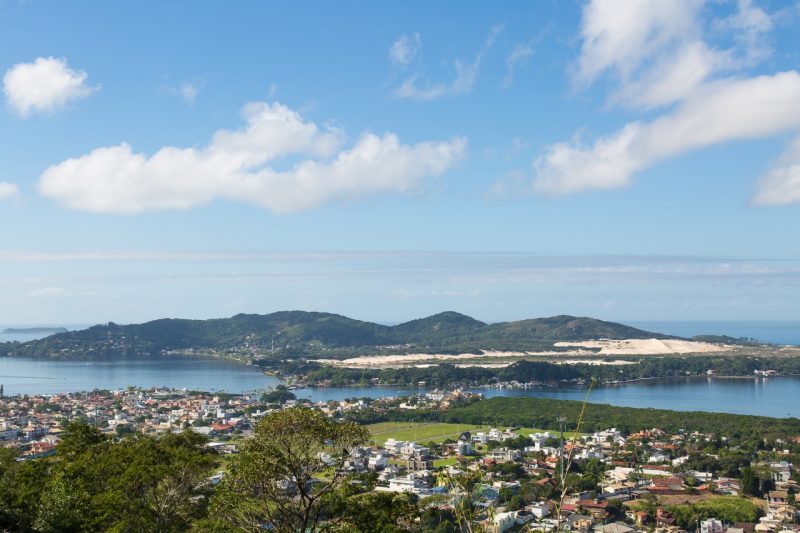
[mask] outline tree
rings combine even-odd
[[[205,515],[210,488],[206,481],[212,468],[217,465],[216,454],[205,446],[205,437],[195,433],[170,434],[162,437],[134,436],[114,442],[98,434],[93,427],[73,423],[57,449],[57,459],[53,461],[38,460],[22,463],[50,467],[46,475],[39,475],[41,480],[34,494],[28,496],[35,506],[28,519],[32,521],[32,529],[40,531],[117,531],[170,532],[187,531],[195,520]],[[32,530],[18,519],[14,531]]]
[[[66,427],[62,435],[62,439],[57,448],[58,454],[70,460],[87,451],[91,448],[108,440],[98,429],[82,422],[70,422]]]
[[[746,467],[741,469],[741,484],[744,494],[748,495],[757,496],[759,491],[759,484],[757,478],[750,467]]]
[[[233,459],[228,473],[220,484],[213,501],[211,515],[242,531],[262,532],[265,527],[278,532],[314,532],[328,529],[329,524],[324,524],[329,512],[340,504],[354,476],[346,471],[345,464],[351,450],[368,442],[369,434],[365,428],[351,422],[337,423],[327,418],[320,412],[304,408],[293,408],[268,414],[256,427],[253,438],[245,443],[240,454]]]
[[[408,494],[401,494],[382,492],[373,492],[355,496],[348,499],[345,506],[343,523],[339,527],[339,531],[358,533],[366,531],[378,533],[398,533],[408,530],[402,526],[402,522],[409,523],[416,515],[415,496]]]

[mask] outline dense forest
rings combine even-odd
[[[109,323],[82,330],[55,334],[43,339],[22,343],[0,343],[0,355],[41,357],[82,358],[156,357],[170,352],[196,350],[226,355],[236,355],[254,359],[279,360],[295,357],[323,357],[334,358],[365,354],[388,353],[478,353],[482,350],[554,350],[553,341],[578,341],[602,338],[617,339],[670,338],[664,335],[641,330],[620,324],[582,317],[563,316],[487,324],[456,312],[445,312],[393,326],[356,320],[335,314],[297,311],[284,311],[265,315],[241,314],[229,318],[205,320],[162,319],[141,324],[123,325]]]
[[[613,365],[566,364],[532,361],[520,361],[503,368],[459,367],[449,364],[443,364],[419,368],[415,367],[380,369],[353,369],[327,366],[313,363],[284,363],[278,367],[283,373],[299,377],[306,383],[313,386],[340,386],[380,384],[397,385],[416,385],[422,382],[431,387],[476,386],[513,382],[549,385],[560,384],[566,381],[587,383],[594,379],[600,385],[615,382],[655,378],[675,378],[708,375],[709,370],[720,376],[753,376],[756,370],[764,371],[773,370],[780,374],[800,374],[800,357],[732,356],[669,356],[661,357],[627,358],[631,364]]]
[[[669,432],[696,431],[726,436],[730,442],[742,440],[752,441],[755,447],[763,447],[765,440],[800,436],[800,420],[793,418],[776,418],[704,412],[682,412],[656,409],[623,407],[574,401],[527,397],[495,397],[455,406],[445,411],[406,410],[394,409],[382,411],[368,410],[350,416],[363,424],[387,421],[432,421],[503,427],[531,427],[554,430],[559,428],[558,417],[566,417],[568,430],[577,428],[581,410],[585,407],[584,415],[579,429],[584,433],[614,427],[627,434],[646,429],[658,428]],[[591,401],[591,391],[587,397]]]

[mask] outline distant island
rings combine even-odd
[[[29,328],[6,328],[2,330],[2,334],[51,334],[64,333],[68,332],[68,329],[63,327],[31,327]]]
[[[155,357],[175,355],[206,355],[235,358],[252,363],[272,361],[338,361],[361,357],[374,358],[384,366],[398,364],[393,355],[410,361],[427,356],[446,358],[454,356],[477,357],[490,353],[494,357],[505,354],[554,356],[563,355],[592,356],[635,354],[645,355],[703,353],[720,351],[721,342],[730,345],[738,342],[728,337],[703,337],[701,341],[646,331],[622,324],[590,318],[565,315],[489,324],[460,313],[449,311],[391,326],[353,319],[338,314],[300,311],[282,311],[269,314],[239,314],[229,318],[201,320],[161,319],[139,324],[121,325],[110,322],[75,331],[63,331],[40,339],[19,343],[0,343],[0,356],[108,359]]]
[[[621,324],[589,318],[564,315],[552,317],[488,324],[456,312],[449,311],[392,326],[358,320],[331,313],[296,311],[283,311],[264,315],[239,314],[229,318],[203,320],[161,319],[139,324],[121,325],[109,322],[82,330],[61,332],[29,342],[0,344],[0,355],[69,358],[116,358],[155,357],[177,353],[204,353],[209,355],[234,356],[245,359],[341,359],[358,356],[420,354],[479,354],[486,350],[503,351],[567,351],[568,347],[556,346],[560,342],[578,342],[599,339],[676,339],[670,336],[641,330]]]

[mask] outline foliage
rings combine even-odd
[[[204,515],[210,487],[206,481],[210,471],[216,464],[216,456],[205,447],[205,438],[192,432],[158,438],[139,436],[112,442],[92,427],[74,422],[68,426],[52,460],[37,460],[3,465],[0,477],[0,526],[14,531],[125,531],[160,532],[186,531],[194,519]]]
[[[670,506],[666,509],[672,513],[679,526],[687,529],[695,527],[699,521],[715,517],[725,523],[732,524],[738,522],[754,523],[759,515],[759,508],[751,501],[744,498],[732,496],[725,496],[699,501],[689,504]]]
[[[297,396],[284,385],[278,385],[275,389],[262,394],[260,398],[261,402],[266,403],[277,403],[282,404],[289,400],[295,400]]]
[[[124,357],[159,356],[164,352],[194,350],[218,353],[261,353],[268,360],[278,361],[291,357],[342,357],[367,353],[404,353],[408,351],[435,353],[478,353],[483,349],[516,350],[552,349],[553,340],[586,340],[596,338],[661,338],[665,336],[614,323],[581,317],[564,316],[489,324],[455,312],[447,312],[393,326],[388,326],[356,320],[335,314],[297,311],[284,311],[265,315],[241,314],[229,318],[206,320],[162,319],[134,325],[102,324],[84,330],[59,333],[42,339],[21,343],[0,343],[0,355],[59,357],[118,358]]]
[[[337,423],[328,419],[321,412],[303,408],[294,408],[268,414],[256,427],[253,438],[245,443],[240,454],[233,459],[228,472],[218,489],[212,504],[212,515],[241,531],[262,531],[265,526],[277,532],[318,531],[324,518],[331,518],[347,496],[351,481],[357,481],[344,469],[348,455],[353,448],[368,442],[368,431],[355,423]]]

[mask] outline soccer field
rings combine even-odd
[[[466,424],[441,423],[383,422],[367,426],[376,445],[382,445],[387,439],[392,438],[403,441],[415,441],[423,444],[431,441],[439,443],[448,438],[455,439],[463,432],[469,431],[473,434],[478,431],[489,431],[492,426],[478,426]],[[528,428],[517,428],[517,432],[522,435],[547,431],[542,429]],[[565,439],[571,439],[575,433],[565,431]],[[550,430],[554,435],[557,431]]]
[[[367,425],[375,444],[382,445],[388,438],[394,438],[398,440],[425,443],[432,441],[437,443],[449,438],[455,439],[465,431],[475,432],[483,430],[487,431],[491,428],[487,426],[481,427],[467,424],[431,423],[388,422]]]

